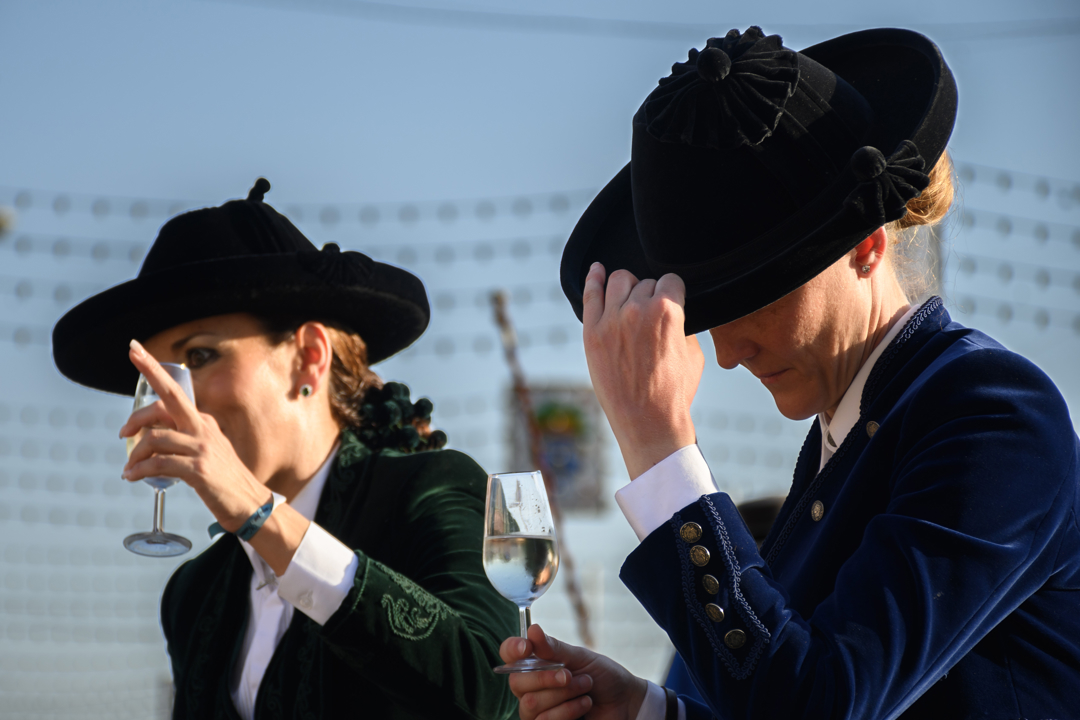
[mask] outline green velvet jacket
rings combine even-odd
[[[468,457],[451,449],[407,454],[390,451],[373,452],[347,431],[320,500],[315,521],[355,551],[359,559],[354,585],[337,612],[321,627],[298,610],[274,654],[257,694],[255,718],[505,718],[517,708],[506,679],[493,673],[501,640],[517,633],[517,609],[490,586],[482,567],[482,535],[486,473]],[[229,680],[243,642],[247,622],[252,568],[238,540],[227,534],[198,556],[180,566],[166,586],[162,601],[162,622],[175,680],[174,718],[239,718],[229,695]]]

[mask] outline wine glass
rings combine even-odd
[[[557,573],[559,562],[558,547],[542,475],[535,472],[494,474],[489,476],[486,503],[483,564],[487,577],[497,591],[518,606],[520,615],[520,636],[526,639],[531,620],[530,605],[549,588]],[[494,671],[500,674],[537,671],[561,668],[561,663],[539,659],[534,655],[513,663],[496,667]]]
[[[163,531],[165,489],[178,482],[179,478],[165,477],[147,477],[142,480],[154,488],[154,511],[152,531],[133,534],[124,539],[124,546],[133,553],[151,557],[171,557],[187,553],[193,546],[189,540],[181,536]],[[183,364],[161,363],[162,367],[178,384],[194,404],[194,395],[190,370]],[[160,399],[144,376],[140,374],[135,393],[133,412],[152,404]],[[136,435],[127,438],[127,452],[129,456],[142,435],[141,429]]]

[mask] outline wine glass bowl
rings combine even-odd
[[[164,516],[164,490],[177,482],[179,478],[165,477],[147,477],[142,480],[154,488],[155,498],[153,523],[151,531],[132,534],[124,539],[124,547],[136,554],[152,557],[170,557],[180,555],[189,551],[193,545],[188,539],[178,535],[164,532],[163,528]],[[190,371],[187,367],[181,364],[161,363],[162,368],[178,383],[190,400],[194,403],[194,395]],[[160,399],[144,376],[140,374],[135,393],[133,412],[153,404]],[[128,457],[143,434],[141,429],[137,434],[126,439]]]
[[[484,569],[493,587],[502,595],[519,606],[520,634],[524,638],[531,623],[531,605],[550,587],[558,571],[559,557],[557,540],[542,476],[539,472],[494,474],[489,476],[486,505],[483,556]],[[532,656],[494,669],[496,673],[528,672],[561,668],[561,664]]]

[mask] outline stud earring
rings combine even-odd
[[[303,384],[300,388],[299,392],[302,397],[307,397],[311,395],[313,391],[312,385],[308,384]]]
[[[871,269],[869,265],[863,265],[861,268],[862,273],[867,275],[869,274]]]

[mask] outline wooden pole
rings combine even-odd
[[[560,563],[566,583],[568,595],[575,613],[580,637],[586,647],[595,647],[590,627],[588,609],[578,582],[575,565],[566,543],[562,521],[561,511],[555,492],[555,479],[541,452],[541,432],[537,418],[532,406],[531,395],[517,353],[517,337],[507,311],[506,293],[500,290],[491,293],[491,301],[506,360],[510,368],[514,394],[526,425],[532,463],[542,473],[554,522],[559,529],[559,543]]]

